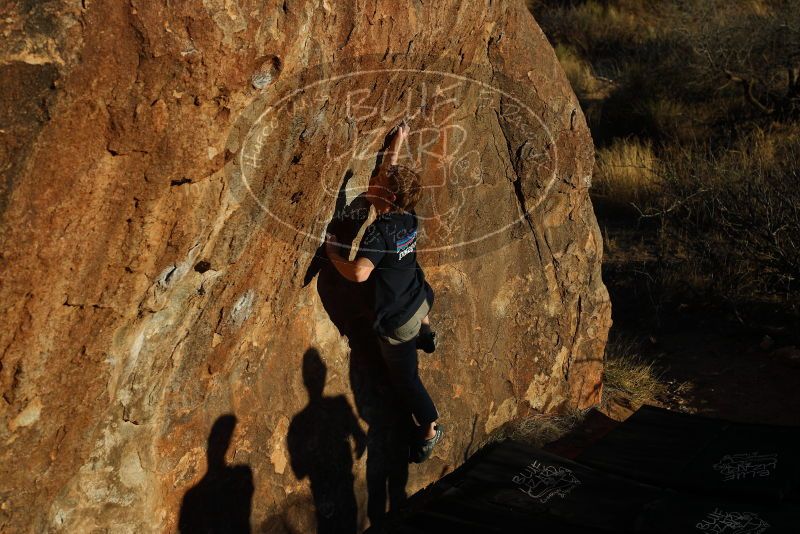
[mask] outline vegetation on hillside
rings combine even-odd
[[[800,11],[793,0],[572,0],[530,0],[529,7],[553,45],[582,104],[597,147],[597,162],[592,193],[599,213],[608,206],[629,210],[639,228],[652,234],[649,259],[639,267],[657,304],[702,301],[732,310],[739,317],[766,301],[796,315],[800,281]],[[619,241],[614,229],[605,228],[607,243]]]

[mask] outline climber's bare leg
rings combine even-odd
[[[429,325],[430,323],[428,315],[426,313],[426,316],[421,320],[422,324],[426,324]]]

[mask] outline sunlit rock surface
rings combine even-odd
[[[387,480],[392,501],[429,483],[459,464],[496,427],[528,413],[590,406],[599,400],[603,351],[610,322],[610,305],[600,274],[602,243],[588,195],[594,150],[583,115],[549,44],[522,2],[321,2],[218,0],[96,2],[13,0],[0,10],[0,159],[1,363],[0,531],[9,532],[170,532],[224,508],[223,520],[248,519],[254,532],[309,532],[317,520],[364,527],[381,515]],[[363,313],[363,287],[346,283],[314,255],[329,222],[341,238],[354,238],[366,211],[359,204],[385,135],[405,115],[413,131],[401,163],[417,168],[425,179],[419,259],[437,296],[431,318],[443,342],[434,355],[421,357],[420,369],[448,429],[445,439],[425,465],[404,465],[401,410],[395,405]]]

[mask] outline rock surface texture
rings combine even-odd
[[[254,532],[311,532],[316,521],[361,527],[380,519],[384,502],[421,488],[463,461],[490,432],[510,420],[538,412],[588,407],[599,401],[604,346],[610,324],[610,301],[600,277],[602,242],[588,195],[594,148],[581,111],[551,47],[522,2],[220,0],[150,1],[11,0],[0,7],[0,218],[0,303],[3,320],[0,330],[0,532],[172,532],[195,521],[249,521]],[[421,357],[420,372],[438,406],[448,433],[429,462],[407,466],[398,447],[399,415],[362,311],[365,286],[346,282],[314,255],[327,226],[349,242],[367,213],[358,206],[387,132],[405,115],[413,129],[401,163],[417,168],[425,180],[419,260],[437,295],[431,318],[443,341],[434,356]]]

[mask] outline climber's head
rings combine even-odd
[[[422,189],[419,175],[409,168],[401,165],[393,165],[381,169],[372,179],[367,193],[367,197],[379,213],[394,211],[405,212],[413,210],[420,198]]]

